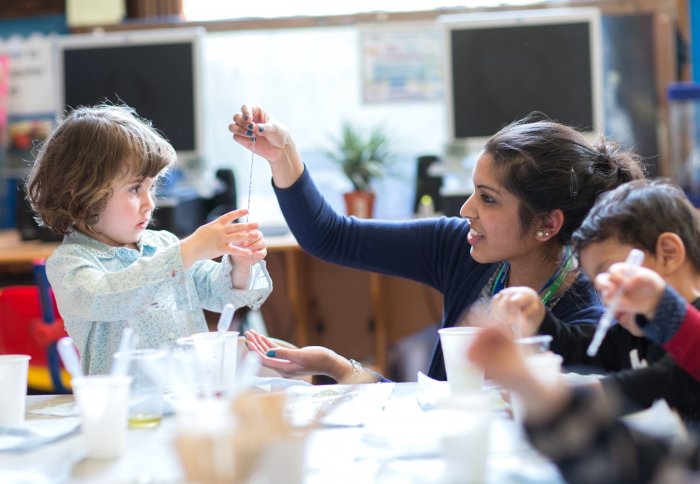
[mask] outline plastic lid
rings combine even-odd
[[[691,82],[680,82],[678,83],[673,83],[668,85],[667,90],[669,100],[691,100],[700,99],[700,84]]]

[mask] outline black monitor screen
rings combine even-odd
[[[196,129],[193,57],[193,43],[173,43],[67,49],[63,50],[64,78],[64,100],[67,110],[82,105],[92,105],[105,100],[114,103],[124,103],[136,109],[139,115],[152,121],[154,126],[164,133],[176,151],[196,151]]]
[[[456,29],[449,31],[452,76],[453,122],[455,138],[482,137],[491,135],[508,123],[535,111],[543,112],[548,117],[586,131],[594,127],[594,111],[589,23],[578,23]]]

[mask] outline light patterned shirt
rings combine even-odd
[[[112,247],[77,231],[65,236],[63,242],[46,262],[47,275],[56,297],[59,311],[67,331],[80,353],[84,374],[103,374],[110,371],[113,354],[117,351],[123,329],[129,325],[138,337],[138,348],[173,347],[177,338],[208,330],[202,308],[219,313],[228,302],[236,308],[247,306],[257,310],[272,290],[272,283],[263,260],[253,266],[249,287],[245,290],[234,289],[231,281],[232,261],[227,255],[220,261],[198,261],[185,271],[178,238],[170,232],[145,230],[138,245],[138,250],[122,247]]]

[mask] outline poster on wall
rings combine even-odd
[[[434,23],[428,24],[409,24],[398,26],[380,26],[369,25],[360,28],[360,54],[363,98],[364,104],[411,101],[438,101],[443,99],[443,65],[442,58],[443,48],[441,31]]]
[[[27,38],[13,37],[0,44],[0,53],[8,57],[9,63],[9,85],[7,101],[7,122],[6,167],[10,176],[22,177],[28,168],[32,155],[32,151],[36,144],[48,136],[52,129],[55,118],[54,81],[53,37],[36,34]]]

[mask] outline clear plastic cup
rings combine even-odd
[[[149,428],[158,426],[162,421],[164,402],[164,389],[161,376],[166,360],[167,352],[163,350],[147,349],[133,350],[126,353],[118,353],[114,355],[115,360],[125,358],[129,360],[128,373],[132,378],[132,382],[128,407],[128,418],[129,426],[133,428]]]
[[[529,337],[521,338],[515,340],[524,356],[526,356],[543,353],[549,351],[550,346],[553,339],[552,335],[537,335]]]
[[[220,381],[215,384],[215,392],[218,394],[224,392],[232,387],[234,383],[237,363],[238,331],[231,331],[221,332],[215,331],[213,332],[205,332],[193,334],[191,337],[195,348],[198,344],[202,347],[202,351],[207,352],[210,345],[217,341],[223,341],[223,349],[221,355],[221,372]]]
[[[200,337],[196,338],[194,336],[183,337],[176,340],[176,346],[188,352],[192,355],[192,359],[186,360],[195,367],[188,370],[193,375],[197,385],[196,392],[199,397],[206,398],[220,396],[223,391],[223,368],[225,345],[225,341],[223,338],[211,337]]]

